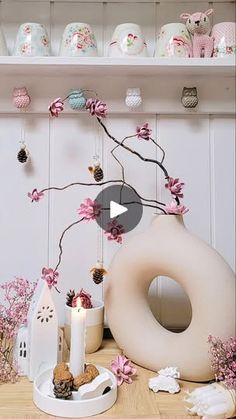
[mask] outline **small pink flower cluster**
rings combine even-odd
[[[6,347],[5,344],[4,340],[0,340],[0,384],[6,383],[9,382],[14,383],[16,382],[18,378],[18,374],[17,367],[14,362],[11,361],[9,356],[8,355],[9,351],[11,354],[12,350],[11,346]]]
[[[125,382],[129,384],[133,383],[132,382],[132,378],[131,377],[135,375],[137,372],[137,370],[128,358],[127,358],[123,355],[119,355],[111,362],[111,367],[113,371],[117,378],[117,382],[118,386]]]
[[[211,335],[208,337],[208,341],[210,344],[210,350],[209,350],[211,358],[211,366],[215,374],[216,381],[223,381],[226,386],[235,390],[236,386],[236,337],[230,337],[226,340],[223,340],[218,337],[215,337]]]
[[[93,307],[91,299],[92,298],[90,294],[88,293],[82,288],[79,293],[78,293],[73,297],[72,302],[72,307],[77,307],[77,301],[79,297],[81,302],[81,307],[88,309],[93,308]]]
[[[58,281],[59,273],[51,268],[47,268],[45,266],[42,270],[42,276],[41,278],[47,282],[49,289],[56,286]]]

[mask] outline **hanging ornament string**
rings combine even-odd
[[[100,127],[97,126],[95,119],[94,119],[93,123],[94,139],[94,149],[95,155],[94,153],[94,158],[97,158],[100,165],[100,157],[102,154],[102,145],[101,132]],[[100,226],[97,226],[97,262],[102,264],[103,267],[103,234],[102,230]]]
[[[20,163],[26,163],[29,158],[29,152],[27,148],[26,149],[25,138],[25,115],[26,109],[23,108],[19,111],[24,114],[23,115],[21,118],[21,137],[20,141],[21,147],[17,155],[17,158]]]

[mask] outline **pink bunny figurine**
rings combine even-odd
[[[184,20],[186,20],[186,26],[188,30],[193,36],[193,57],[211,57],[213,50],[213,37],[209,36],[211,30],[211,26],[210,21],[208,17],[213,13],[213,9],[208,9],[205,13],[201,12],[197,12],[191,15],[188,13],[183,13],[179,16]]]

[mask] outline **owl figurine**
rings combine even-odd
[[[71,108],[71,109],[76,110],[82,109],[85,107],[86,103],[86,98],[85,98],[82,90],[80,88],[79,90],[75,90],[70,93],[69,98],[69,104]]]
[[[187,108],[194,108],[196,107],[198,103],[197,88],[195,87],[184,87],[182,92],[182,96],[181,101],[184,107]]]
[[[21,109],[27,108],[29,105],[31,101],[30,97],[26,88],[27,87],[21,87],[19,88],[14,88],[13,93],[13,104],[14,104],[16,108]]]

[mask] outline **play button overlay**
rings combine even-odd
[[[110,217],[111,219],[116,217],[128,211],[128,208],[113,201],[110,201]]]
[[[141,200],[133,189],[127,186],[125,186],[121,185],[115,185],[104,188],[98,195],[96,198],[96,202],[97,202],[101,205],[103,209],[100,216],[96,218],[97,222],[102,229],[106,231],[109,223],[115,220],[124,227],[125,232],[129,232],[135,228],[141,220],[143,211],[142,201]]]

